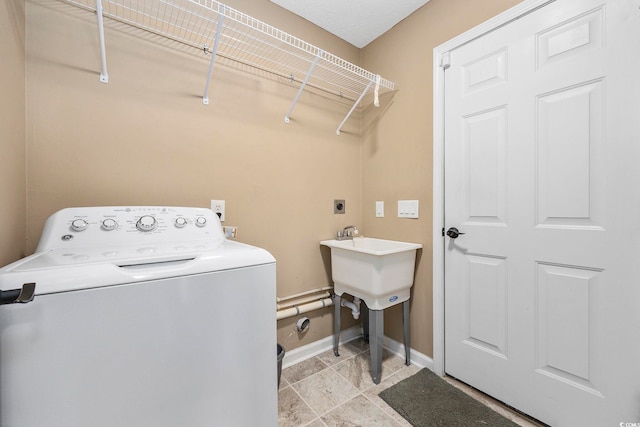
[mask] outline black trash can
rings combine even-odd
[[[279,388],[281,376],[282,366],[282,361],[284,357],[285,353],[285,351],[283,347],[279,344],[277,344],[277,380],[278,388]]]

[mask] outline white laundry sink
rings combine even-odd
[[[345,293],[358,297],[365,301],[370,310],[381,310],[393,305],[406,301],[410,298],[410,289],[413,284],[416,253],[417,249],[422,248],[421,244],[364,237],[357,237],[352,240],[331,240],[321,241],[320,244],[331,248],[332,277],[334,284],[334,291],[338,295]]]

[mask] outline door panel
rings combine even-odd
[[[468,200],[468,220],[484,223],[503,224],[506,218],[506,172],[505,168],[506,140],[505,135],[506,109],[500,107],[486,111],[482,111],[464,118],[464,139],[465,159],[467,159],[467,169],[469,194]]]
[[[601,426],[640,421],[640,366],[635,359],[640,352],[638,303],[640,268],[640,143],[640,91],[637,77],[640,73],[640,3],[626,0],[558,0],[449,52],[450,63],[445,75],[445,228],[456,227],[465,233],[456,239],[445,237],[445,372],[553,426]]]
[[[468,327],[467,338],[468,344],[483,349],[500,357],[506,357],[506,285],[507,281],[505,260],[497,257],[467,255],[469,273],[468,306],[465,311],[469,316],[467,320]]]
[[[604,5],[598,5],[594,10],[580,14],[559,24],[543,30],[536,34],[536,43],[537,49],[538,67],[543,67],[564,60],[572,56],[582,56],[588,50],[597,49],[603,47],[603,37]]]
[[[602,396],[602,377],[603,363],[601,351],[603,346],[602,325],[602,271],[578,267],[538,263],[537,280],[536,286],[538,307],[537,312],[537,371],[553,378]]]
[[[604,210],[603,187],[605,176],[602,166],[603,158],[602,139],[603,79],[592,81],[538,96],[537,101],[537,165],[537,188],[538,224],[542,226],[571,227],[600,227]]]

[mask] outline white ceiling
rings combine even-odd
[[[274,3],[300,16],[357,47],[362,48],[390,29],[399,22],[430,0],[324,0],[320,1],[314,0],[270,0]]]

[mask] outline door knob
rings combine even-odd
[[[466,234],[462,232],[461,232],[456,228],[454,227],[452,227],[448,229],[446,233],[450,238],[455,239],[460,235]]]

